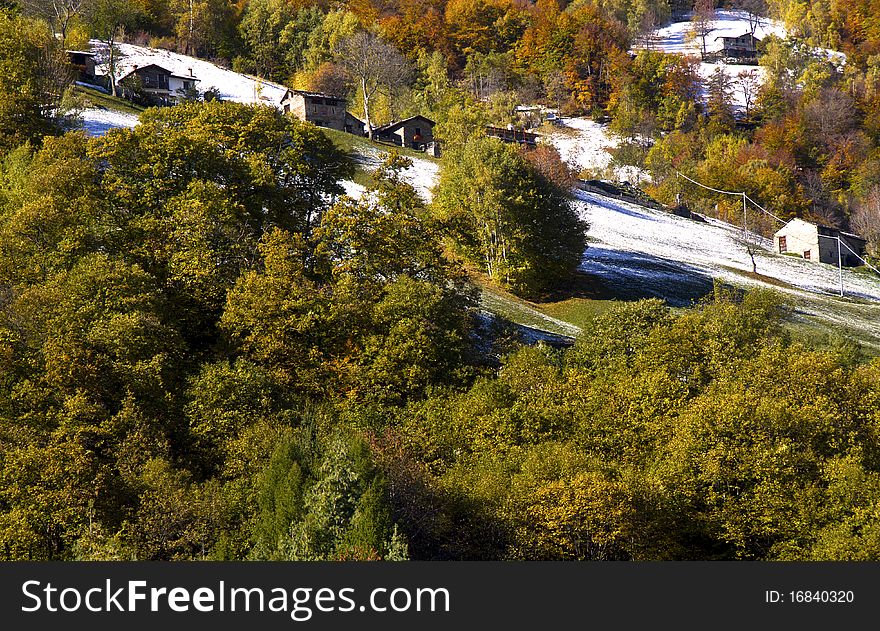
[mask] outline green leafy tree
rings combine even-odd
[[[7,10],[0,10],[0,154],[28,141],[40,141],[43,136],[56,132],[54,117],[63,97],[64,91],[72,79],[57,55],[62,54],[45,24],[41,21],[10,14]]]
[[[433,207],[436,216],[448,226],[449,233],[460,250],[471,263],[479,266],[494,280],[522,294],[533,295],[552,289],[576,268],[584,249],[586,225],[577,217],[565,193],[534,169],[515,148],[493,139],[476,137],[467,141],[461,149],[446,153]]]

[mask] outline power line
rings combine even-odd
[[[786,221],[773,214],[748,196],[746,192],[738,192],[721,190],[703,184],[689,177],[678,171],[675,171],[677,175],[700,187],[717,193],[738,196],[736,197],[741,197],[750,202],[758,209],[778,222],[783,224],[787,223]]]
[[[786,221],[778,217],[769,211],[764,208],[759,204],[752,199],[745,193],[743,193],[744,197],[755,206],[760,210],[769,216],[773,218],[779,223],[786,224]]]
[[[676,174],[681,177],[705,189],[718,193],[738,196],[742,196],[745,194],[742,192],[738,192],[726,191],[713,188],[696,181],[676,170]]]
[[[731,195],[741,197],[744,201],[743,231],[747,234],[745,210],[745,201],[749,202],[762,212],[782,224],[786,224],[787,222],[769,211],[748,196],[746,192],[741,192],[727,191],[711,187],[701,183],[685,175],[679,171],[675,171],[676,175],[704,189],[721,194]],[[867,267],[879,275],[880,271],[863,258],[849,246],[845,239],[841,239],[840,235],[833,237],[819,234],[818,237],[836,240],[838,243],[838,264],[840,275],[840,295],[843,296],[843,281],[841,251],[841,245],[845,248]]]

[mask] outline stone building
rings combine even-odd
[[[288,90],[281,101],[282,110],[304,121],[310,122],[317,126],[358,134],[363,135],[363,123],[347,112],[347,103],[345,99],[321,93],[317,93],[300,90]],[[362,128],[357,129],[358,122]]]
[[[774,247],[779,254],[796,254],[807,260],[838,265],[838,251],[840,255],[840,263],[844,266],[858,266],[862,264],[859,257],[864,255],[865,248],[867,241],[859,236],[830,227],[812,223],[797,218],[792,220],[774,234]]]
[[[423,150],[430,144],[434,144],[433,130],[435,122],[423,116],[418,115],[403,120],[387,124],[374,129],[373,133],[376,140],[418,150]]]

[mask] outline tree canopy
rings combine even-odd
[[[462,253],[473,265],[478,266],[492,279],[524,295],[537,295],[552,288],[576,269],[584,252],[586,224],[577,216],[565,190],[544,175],[514,147],[491,138],[474,135],[462,145],[446,153],[434,204],[435,212]]]

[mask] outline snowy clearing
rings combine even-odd
[[[839,297],[839,273],[836,266],[806,261],[797,257],[779,255],[767,249],[759,249],[756,256],[758,278],[752,275],[751,260],[742,241],[740,228],[710,218],[704,223],[682,218],[663,212],[578,191],[578,211],[591,225],[588,235],[591,242],[582,259],[581,270],[605,283],[614,295],[626,299],[659,297],[676,306],[687,306],[710,291],[715,278],[739,287],[767,288],[780,292],[794,303],[796,319],[806,324],[816,320],[829,329],[856,335],[862,344],[880,349],[880,277],[865,268],[843,269],[844,298]]]
[[[414,164],[406,170],[402,172],[402,176],[404,180],[412,185],[423,198],[426,202],[431,203],[433,196],[432,189],[438,180],[440,167],[438,163],[427,160],[422,160],[415,158],[410,158]]]
[[[553,145],[559,152],[562,160],[579,172],[587,170],[595,176],[636,184],[647,179],[647,174],[634,167],[612,167],[612,156],[609,150],[615,148],[619,142],[608,130],[607,126],[586,118],[560,118],[561,127],[543,135],[544,141]]]
[[[701,40],[691,37],[692,23],[686,20],[672,23],[654,31],[650,45],[652,49],[670,53],[699,57],[701,53]],[[747,15],[744,11],[726,10],[716,10],[716,20],[711,22],[712,30],[706,37],[706,49],[707,53],[720,52],[723,48],[722,37],[736,37],[752,32]],[[699,73],[705,81],[719,68],[736,81],[745,73],[755,71],[762,83],[765,77],[765,70],[758,66],[700,62]],[[789,34],[782,23],[762,16],[758,21],[754,36],[760,40],[770,35],[785,38]],[[745,107],[745,98],[741,88],[736,84],[732,97],[734,107],[741,112]],[[816,49],[838,64],[845,64],[846,56],[842,53],[825,49]],[[634,49],[647,48],[644,43]]]
[[[756,254],[757,274],[780,283],[762,281],[751,277],[752,263],[742,239],[741,228],[716,220],[707,218],[705,223],[683,218],[667,213],[581,191],[576,191],[579,214],[591,224],[589,235],[594,241],[585,254],[581,268],[588,273],[616,278],[631,278],[634,282],[657,286],[657,295],[670,293],[663,289],[683,276],[691,280],[718,278],[740,285],[761,285],[791,291],[796,289],[833,296],[839,291],[839,272],[836,266],[806,261],[798,257],[775,254],[763,245]],[[845,293],[847,297],[880,302],[880,277],[845,268],[843,274]]]
[[[436,162],[429,160],[406,156],[413,164],[401,173],[402,179],[416,189],[425,202],[430,203],[433,197],[432,190],[439,178],[440,165]],[[360,168],[367,171],[373,171],[379,167],[387,154],[386,152],[378,148],[369,148],[355,158]],[[359,198],[366,190],[362,185],[347,181],[342,183],[350,197]]]
[[[155,49],[128,44],[117,44],[120,55],[116,70],[116,78],[120,79],[130,73],[134,68],[155,64],[180,76],[193,76],[198,79],[197,88],[202,92],[211,89],[217,90],[221,99],[248,104],[264,104],[279,108],[287,87],[232,71],[203,60],[161,49]],[[95,73],[100,76],[108,75],[107,60],[107,47],[99,40],[92,40],[90,44],[92,49],[97,55],[98,66]]]
[[[82,128],[90,136],[95,137],[102,136],[111,130],[117,128],[133,128],[138,124],[139,120],[136,115],[108,109],[96,108],[84,110],[81,115],[82,121]]]
[[[804,322],[815,318],[831,330],[842,330],[859,336],[859,342],[880,349],[880,277],[864,268],[843,269],[844,298],[839,297],[839,272],[835,266],[805,261],[797,257],[779,255],[761,248],[756,255],[758,277],[751,275],[751,260],[742,242],[740,228],[710,218],[704,223],[682,218],[663,212],[578,191],[578,208],[583,218],[590,222],[591,245],[584,254],[581,270],[607,283],[617,296],[628,299],[651,297],[663,298],[673,305],[686,306],[709,291],[715,278],[739,287],[769,288],[780,292],[793,301],[798,318]]]
[[[684,55],[699,56],[701,51],[701,41],[690,36],[692,25],[690,21],[678,21],[655,30],[651,46],[656,50]],[[716,19],[711,22],[712,30],[706,37],[706,52],[717,52],[723,50],[722,37],[736,37],[751,32],[746,12],[741,11],[716,10]],[[788,33],[781,22],[761,17],[755,32],[755,38],[762,39],[770,34],[784,39]]]

